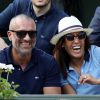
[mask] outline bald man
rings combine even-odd
[[[5,49],[1,51],[0,56],[0,63],[10,64],[14,64],[13,65],[15,69],[11,74],[9,77],[9,82],[13,82],[12,81],[16,84],[19,84],[19,87],[15,90],[21,94],[59,94],[61,93],[60,82],[60,77],[59,73],[58,66],[54,58],[50,55],[36,48],[35,49],[37,31],[36,30],[36,25],[33,19],[25,15],[21,14],[22,15],[18,15],[11,19],[9,27],[9,31],[7,33],[8,37],[11,42],[11,45]],[[2,76],[5,77],[7,76]]]

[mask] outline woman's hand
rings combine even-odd
[[[89,74],[84,74],[86,75],[81,75],[79,81],[80,84],[85,84],[86,83],[95,85],[100,84],[100,79],[97,79],[93,77]]]

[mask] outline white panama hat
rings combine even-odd
[[[90,28],[83,28],[83,27],[80,21],[74,16],[68,16],[70,17],[65,17],[60,20],[58,26],[58,34],[57,34],[54,36],[52,38],[50,42],[54,45],[56,45],[60,38],[69,33],[82,31],[86,32],[87,36],[88,35],[94,30]]]

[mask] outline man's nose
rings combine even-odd
[[[31,39],[28,33],[27,33],[24,38],[25,39],[30,40]]]

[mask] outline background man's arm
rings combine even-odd
[[[1,50],[8,46],[4,40],[0,37],[0,50]]]

